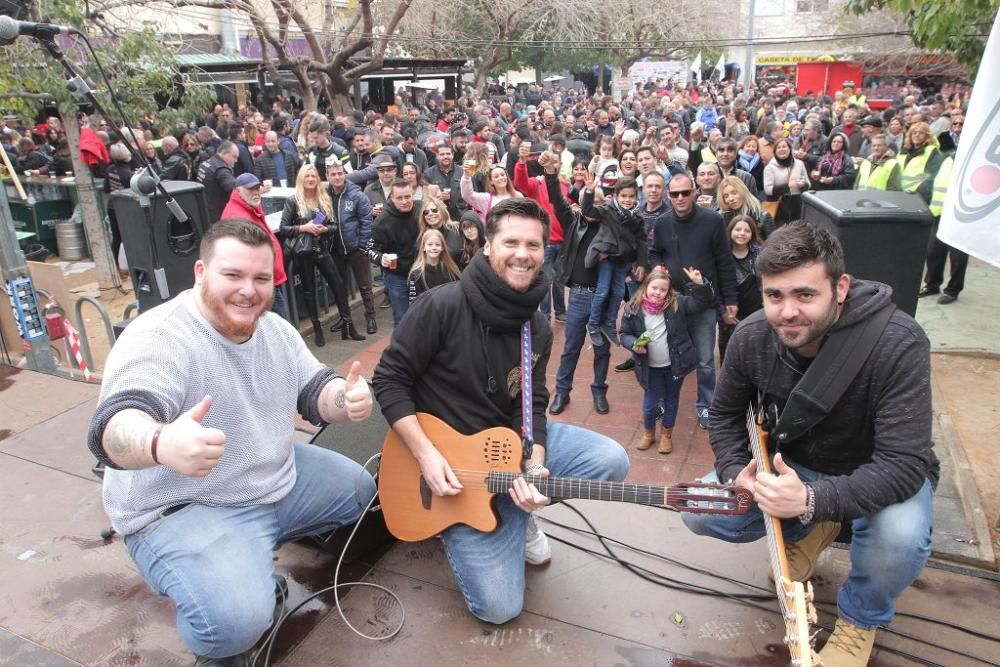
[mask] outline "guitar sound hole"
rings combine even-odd
[[[489,439],[484,443],[483,452],[483,460],[488,465],[506,464],[511,460],[512,444],[506,439],[501,440]]]

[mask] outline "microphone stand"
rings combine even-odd
[[[158,175],[152,168],[144,153],[136,150],[126,138],[121,130],[115,126],[113,130],[132,156],[143,166],[133,177],[130,183],[130,189],[138,195],[150,233],[151,256],[156,285],[161,298],[164,302],[170,298],[169,287],[165,270],[160,264],[154,236],[153,218],[150,209],[150,197],[157,189],[163,197],[165,205],[179,223],[188,222],[189,217],[167,190]],[[113,118],[106,110],[83,77],[66,57],[62,48],[58,45],[53,37],[33,37],[45,47],[51,56],[61,63],[67,74],[67,89],[72,93],[83,95],[104,118]],[[114,90],[109,87],[109,94],[114,98]],[[128,119],[121,118],[123,125]]]

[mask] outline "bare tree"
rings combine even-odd
[[[190,7],[230,10],[238,22],[251,29],[261,44],[262,62],[275,82],[300,94],[307,109],[316,109],[320,93],[325,93],[334,114],[348,113],[352,108],[350,93],[354,83],[366,74],[380,69],[387,49],[414,0],[353,0],[345,6],[334,0],[311,2],[306,0],[106,0],[105,10],[141,6],[147,8],[183,8]],[[304,40],[306,54],[298,53],[293,40]]]

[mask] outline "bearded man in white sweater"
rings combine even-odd
[[[326,367],[312,355],[293,326],[269,311],[273,296],[273,248],[265,231],[243,220],[223,220],[211,226],[202,239],[194,288],[139,316],[124,332],[110,353],[98,405],[87,436],[90,449],[106,466],[103,489],[105,509],[144,579],[155,592],[175,601],[178,632],[197,657],[196,665],[249,665],[248,652],[271,623],[275,602],[272,551],[285,542],[355,522],[377,491],[372,477],[351,459],[316,446],[293,443],[295,410],[315,424],[368,419],[373,398],[356,362],[346,379]]]

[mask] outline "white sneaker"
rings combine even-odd
[[[552,554],[549,541],[545,534],[540,530],[533,516],[529,515],[526,529],[525,562],[532,565],[544,565],[550,562]]]

